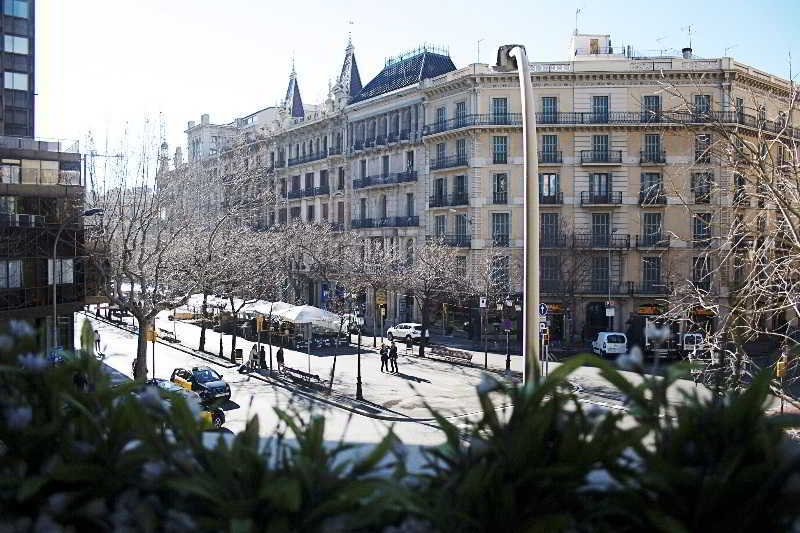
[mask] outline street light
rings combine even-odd
[[[53,247],[52,271],[53,293],[53,349],[58,345],[57,312],[57,284],[56,271],[57,247],[62,231],[67,224],[81,217],[86,217],[104,214],[104,209],[100,208],[92,208],[80,214],[69,217],[62,222],[57,232]]]
[[[608,246],[608,298],[606,308],[606,312],[608,316],[608,331],[613,331],[613,315],[608,315],[608,310],[611,305],[611,284],[612,280],[611,275],[611,247],[613,239],[613,235],[617,232],[618,228],[614,228],[610,233],[608,237],[607,248]]]
[[[362,382],[361,373],[361,343],[362,339],[361,334],[361,326],[356,323],[358,327],[357,355],[357,374],[356,395],[356,399],[363,400]],[[357,297],[355,293],[352,296],[353,303]],[[349,331],[348,333],[348,339],[350,336]],[[352,304],[351,306],[351,313],[352,311]]]

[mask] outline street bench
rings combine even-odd
[[[434,358],[461,363],[470,363],[472,359],[473,355],[472,353],[448,348],[443,346],[434,346],[430,348],[430,353]]]
[[[288,367],[284,365],[282,368],[282,373],[294,382],[297,383],[304,383],[309,384],[313,381],[316,382],[320,382],[319,376]]]
[[[173,333],[168,330],[159,327],[159,337],[163,340],[172,343],[176,343],[180,342],[173,334]]]

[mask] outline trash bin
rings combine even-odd
[[[235,359],[238,360],[239,360],[243,358],[243,351],[241,348],[237,348],[236,350],[235,348]]]

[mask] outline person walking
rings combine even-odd
[[[266,369],[266,353],[263,344],[260,348],[259,355],[259,365],[262,370]]]
[[[388,370],[388,349],[386,345],[382,345],[380,350],[381,368],[381,372]]]
[[[257,361],[258,353],[257,348],[255,344],[253,344],[250,351],[248,364],[251,369],[255,369],[257,365]]]
[[[280,373],[283,369],[284,363],[284,353],[282,345],[278,350],[276,356],[278,366],[278,370]]]
[[[95,351],[96,353],[100,353],[100,337],[99,332],[98,330],[94,330],[95,344]]]
[[[394,341],[392,341],[391,346],[389,350],[389,359],[391,368],[390,372],[398,372],[397,363],[398,354],[397,351],[397,347]]]

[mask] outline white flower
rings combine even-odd
[[[494,391],[498,390],[500,387],[500,383],[492,376],[486,373],[482,374],[480,383],[476,387],[478,393],[483,394]]]
[[[160,461],[149,461],[145,462],[142,466],[142,477],[148,480],[153,481],[157,480],[167,470],[167,466],[165,462],[158,460]]]
[[[32,420],[32,408],[29,406],[18,406],[20,407],[6,408],[6,414],[7,424],[10,429],[22,429],[28,426]]]
[[[13,340],[10,336],[2,334],[0,337],[0,351],[9,352],[12,348],[14,344]]]
[[[594,469],[588,473],[585,480],[587,484],[583,487],[588,490],[597,490],[604,491],[621,487],[621,485],[614,479],[610,475],[606,469]]]
[[[634,370],[642,367],[643,361],[643,354],[641,349],[637,346],[633,346],[629,352],[618,356],[616,363],[619,368],[623,370]]]
[[[33,372],[42,372],[49,364],[46,358],[32,353],[18,356],[19,363],[26,369]]]
[[[33,336],[35,332],[33,328],[28,322],[21,320],[9,320],[9,328],[11,332],[15,335],[19,337],[29,336]]]

